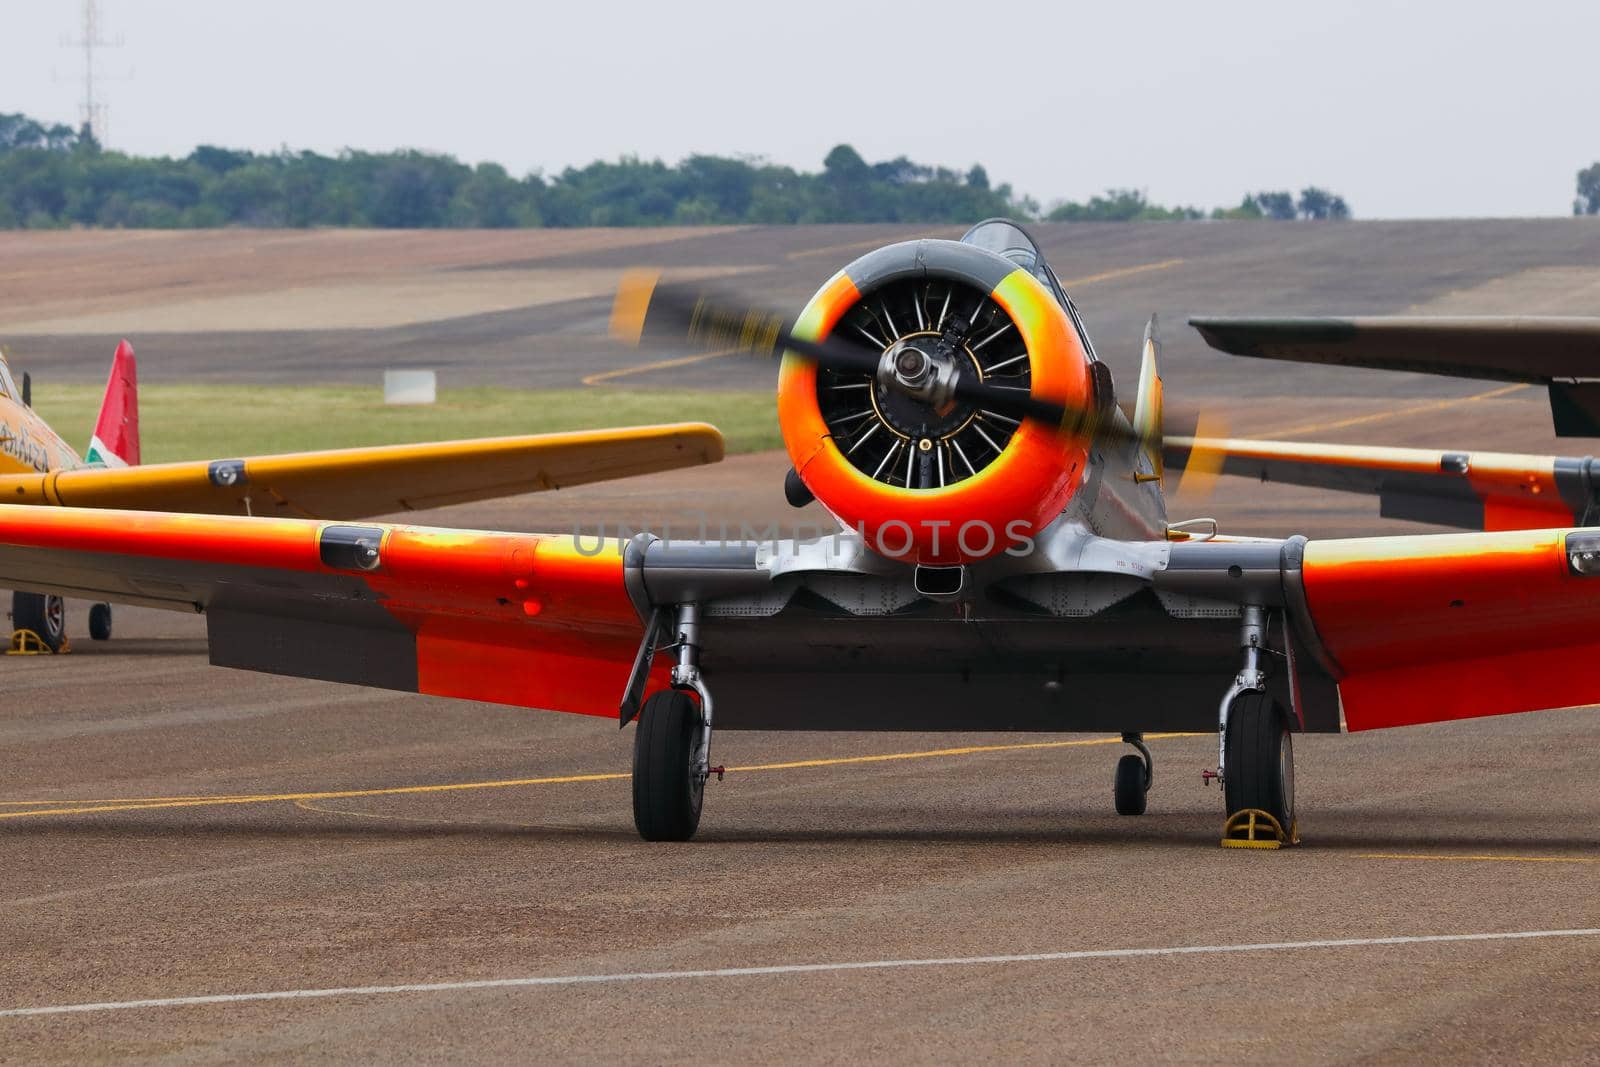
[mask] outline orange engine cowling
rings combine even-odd
[[[1087,443],[1032,420],[1019,421],[958,399],[941,411],[863,375],[825,370],[789,355],[781,370],[778,400],[780,426],[793,467],[816,498],[847,527],[860,530],[875,552],[928,566],[971,563],[1024,545],[1063,510],[1085,475]],[[955,337],[954,358],[990,384],[1022,390],[1081,408],[1091,404],[1091,373],[1085,343],[1052,293],[1032,274],[993,252],[953,241],[923,240],[887,246],[854,261],[823,286],[799,316],[798,331],[818,338],[834,333],[885,351],[908,338]]]

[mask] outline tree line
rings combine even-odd
[[[270,154],[202,145],[183,158],[139,157],[101,149],[88,130],[42,123],[19,114],[0,114],[0,229],[81,226],[156,228],[243,226],[276,227],[345,226],[400,228],[449,227],[473,228],[882,222],[961,223],[996,215],[1053,221],[1111,221],[1215,218],[1340,219],[1351,217],[1343,198],[1319,189],[1248,194],[1237,207],[1211,210],[1154,205],[1139,190],[1111,190],[1084,203],[1059,202],[1044,206],[1004,184],[993,185],[981,164],[962,171],[899,158],[870,164],[849,144],[832,149],[818,172],[805,172],[759,159],[693,155],[674,166],[632,157],[518,178],[494,162],[471,166],[447,155],[409,150],[381,153],[348,150],[333,156],[285,149]]]
[[[1342,220],[1351,218],[1350,208],[1342,197],[1312,185],[1301,191],[1298,197],[1287,191],[1262,192],[1245,195],[1237,207],[1212,209],[1209,213],[1193,207],[1168,208],[1148,203],[1142,191],[1129,189],[1112,189],[1102,196],[1092,197],[1087,203],[1065,202],[1055,206],[1042,216],[1047,221],[1148,221],[1213,219]]]

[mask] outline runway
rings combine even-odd
[[[8,856],[2,914],[8,1010],[215,996],[222,1000],[0,1019],[6,1047],[19,1061],[113,1059],[584,1058],[693,1059],[1006,1056],[1215,1060],[1579,1058],[1592,1048],[1596,1015],[1590,992],[1600,948],[1591,937],[1398,941],[1593,928],[1600,849],[1590,788],[1600,720],[1576,710],[1353,737],[1302,737],[1298,752],[1303,847],[1270,856],[1218,850],[1219,801],[1197,774],[1215,758],[1209,736],[1152,739],[1158,773],[1148,816],[1122,820],[1109,812],[1114,737],[723,735],[716,756],[734,769],[710,789],[701,837],[689,846],[646,846],[633,837],[626,776],[630,738],[593,721],[359,691],[210,669],[175,628],[53,660],[9,663],[8,786],[0,822]],[[514,979],[707,972],[693,979],[529,983]],[[397,986],[419,990],[250,1000],[239,994]],[[129,611],[118,622],[129,633],[162,631],[167,620]],[[945,966],[862,966],[931,959]]]
[[[1110,780],[1121,742],[1110,736],[731,733],[715,741],[727,780],[710,783],[700,836],[688,845],[646,845],[633,834],[628,777],[632,735],[604,722],[209,668],[201,618],[119,607],[112,642],[88,641],[84,605],[72,604],[73,655],[0,660],[8,696],[0,727],[0,1062],[734,1060],[1331,1062],[1591,1060],[1600,1044],[1600,793],[1600,715],[1581,709],[1295,741],[1302,847],[1271,854],[1219,850],[1221,800],[1198,773],[1216,763],[1213,736],[1153,737],[1156,773],[1147,816],[1114,816]],[[1083,304],[1101,287],[1109,330],[1085,307],[1097,339],[1137,326],[1139,305],[1207,310],[1366,310],[1545,293],[1563,311],[1587,299],[1572,262],[1600,232],[1579,220],[1435,238],[1437,263],[1461,262],[1400,283],[1426,241],[1375,229],[1361,261],[1359,231],[1290,253],[1270,226],[1231,228],[1140,226],[1051,230],[1051,241],[1105,252],[1060,269],[1079,277],[1178,260],[1233,263],[1232,271],[1156,267],[1081,285]],[[1541,394],[1408,377],[1378,396],[1308,369],[1205,356],[1174,323],[1168,403],[1181,403],[1183,378],[1241,434],[1583,453],[1588,442],[1552,440]],[[532,529],[783,519],[781,455],[759,453],[700,470],[445,510],[424,517],[440,525]],[[1200,507],[1232,532],[1326,536],[1428,529],[1379,519],[1369,499],[1225,481]],[[684,238],[683,264],[749,261],[775,278],[832,272],[863,234],[785,231],[758,250],[750,231]],[[1350,279],[1310,308],[1253,286],[1273,261],[1300,257],[1305,277]],[[209,373],[244,383],[263,379],[258,362],[199,333],[213,343]],[[491,343],[481,374],[524,373]],[[85,338],[38,336],[15,347],[47,353]],[[583,300],[548,306],[577,331]],[[351,338],[350,366],[369,358],[369,341]]]

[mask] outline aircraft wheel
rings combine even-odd
[[[89,633],[92,639],[98,641],[108,640],[112,634],[112,609],[110,604],[102,602],[91,605],[88,620]]]
[[[696,702],[685,692],[673,690],[656,693],[643,704],[636,729],[632,780],[634,819],[639,834],[647,841],[687,841],[695,834],[701,814],[704,782],[697,769],[703,722]]]
[[[12,620],[14,629],[25,629],[34,631],[51,652],[58,652],[65,642],[65,611],[64,600],[60,597],[34,593],[14,592],[13,597]]]
[[[1263,810],[1277,819],[1287,833],[1292,826],[1294,818],[1294,787],[1292,737],[1287,718],[1279,704],[1265,693],[1249,692],[1236,697],[1229,711],[1224,789],[1228,816],[1247,809]]]
[[[1146,811],[1148,782],[1144,761],[1140,755],[1130,754],[1121,757],[1116,766],[1114,786],[1115,811],[1120,815],[1141,815]]]

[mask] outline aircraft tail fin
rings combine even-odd
[[[140,464],[140,444],[136,365],[133,347],[127,340],[122,340],[115,351],[106,391],[86,457],[87,463],[109,467],[133,466]]]
[[[1140,450],[1150,458],[1155,478],[1159,480],[1163,473],[1164,461],[1162,442],[1163,430],[1163,387],[1158,366],[1160,344],[1156,316],[1152,314],[1144,333],[1141,369],[1132,424],[1138,436]]]

